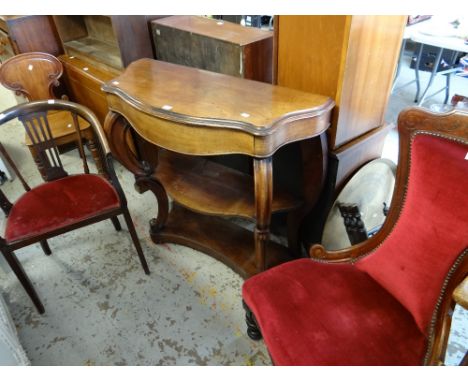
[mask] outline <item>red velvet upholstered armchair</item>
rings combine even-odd
[[[412,108],[401,112],[398,122],[400,142],[399,162],[394,195],[388,216],[382,229],[367,241],[340,251],[328,252],[320,245],[311,246],[309,259],[301,259],[280,265],[247,280],[242,287],[249,336],[255,340],[263,337],[274,363],[278,365],[432,365],[443,364],[454,306],[453,291],[457,289],[460,301],[467,301],[467,289],[458,287],[468,275],[468,114],[460,112],[436,115],[419,108]]]
[[[29,102],[13,107],[0,114],[0,125],[17,118],[21,121],[36,150],[37,156],[36,160],[40,160],[47,181],[31,189],[0,142],[0,153],[8,162],[27,191],[12,204],[0,189],[0,207],[7,217],[4,237],[0,236],[0,250],[40,313],[44,313],[44,307],[26,273],[14,253],[18,249],[39,242],[46,255],[51,254],[47,239],[109,218],[118,232],[121,228],[117,215],[123,215],[127,225],[144,271],[149,275],[149,270],[128,209],[125,196],[114,171],[111,153],[101,127],[94,114],[85,107],[71,102],[58,100]],[[83,167],[83,173],[69,175],[64,168],[48,121],[49,117],[58,111],[69,113],[69,127],[75,131]],[[79,126],[80,122],[91,125],[99,140],[101,160],[104,168],[104,174],[91,174],[88,167]]]

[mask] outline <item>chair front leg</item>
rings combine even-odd
[[[139,240],[132,220],[129,212],[127,208],[125,207],[123,214],[129,231],[134,245],[136,249],[142,266],[144,270],[145,274],[149,275],[150,273],[141,245]]]
[[[243,306],[246,312],[246,316],[247,332],[248,336],[253,340],[257,341],[262,339],[262,334],[259,328],[254,315],[253,313],[245,302],[243,300]]]

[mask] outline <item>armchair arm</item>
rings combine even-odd
[[[379,232],[365,241],[343,249],[339,250],[328,251],[320,244],[312,245],[309,250],[309,254],[310,258],[321,261],[338,263],[345,262],[350,262],[362,256],[369,254],[378,248],[386,237],[387,235],[387,230],[381,229]]]
[[[468,275],[455,289],[452,296],[455,302],[464,308],[468,310]]]
[[[104,154],[106,170],[107,171],[108,179],[112,184],[116,190],[123,206],[127,205],[127,201],[123,190],[121,186],[115,171],[113,162],[113,158],[112,153],[109,151]]]

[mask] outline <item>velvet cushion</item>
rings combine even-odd
[[[105,211],[119,207],[120,203],[117,193],[111,184],[101,176],[89,174],[81,174],[63,178],[52,182],[44,183],[24,194],[14,203],[6,223],[5,238],[6,242],[12,242],[55,230],[97,215]]]
[[[280,265],[247,280],[243,286],[243,298],[256,317],[272,359],[278,365],[422,365],[425,349],[425,337],[419,330],[410,313],[392,296],[369,276],[351,264],[334,264],[318,263],[308,259],[300,259]]]
[[[468,190],[468,162],[465,158],[467,151],[467,145],[427,135],[417,135],[412,144],[410,173],[406,201],[400,217],[393,231],[376,252],[364,258],[357,263],[357,267],[365,271],[401,302],[413,315],[421,331],[426,332],[446,275],[456,259],[468,246],[468,204],[466,198]]]

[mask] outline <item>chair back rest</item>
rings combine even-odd
[[[83,145],[79,123],[87,122],[93,129],[100,143],[100,148],[101,162],[105,165],[103,154],[110,153],[103,131],[96,117],[90,110],[83,106],[72,102],[59,100],[47,100],[26,103],[15,106],[7,110],[0,114],[0,126],[5,123],[16,118],[22,122],[27,134],[33,145],[39,165],[44,169],[45,174],[45,179],[49,181],[62,178],[68,175],[63,166],[56,143],[51,133],[49,120],[65,113],[65,117],[69,118],[70,125],[75,131],[77,144],[81,155],[84,173],[89,173],[89,169]],[[20,178],[20,174],[15,165],[13,169]]]
[[[52,55],[40,52],[33,52],[16,55],[4,62],[0,67],[0,83],[7,88],[16,92],[17,95],[23,95],[30,101],[42,100],[54,98],[53,88],[59,86],[59,79],[63,73],[63,69],[62,65],[58,59]]]
[[[434,326],[442,300],[452,293],[446,289],[454,276],[460,280],[468,273],[468,205],[467,201],[468,183],[468,113],[453,113],[442,115],[437,115],[415,108],[403,111],[399,117],[400,150],[395,193],[388,219],[393,219],[395,223],[391,232],[378,249],[373,253],[357,262],[357,267],[365,271],[401,302],[412,314],[421,331],[428,335]]]

